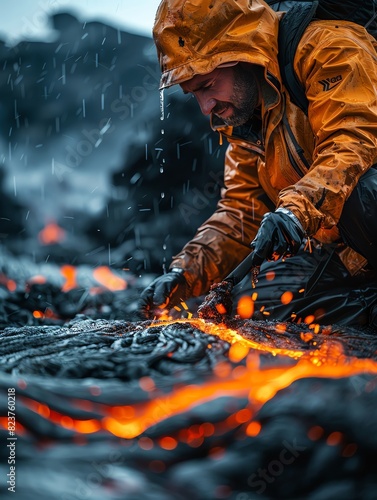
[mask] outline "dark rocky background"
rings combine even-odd
[[[14,47],[0,46],[1,81],[0,88],[1,191],[0,232],[2,244],[15,255],[30,255],[36,261],[100,264],[109,264],[121,268],[126,265],[136,272],[161,272],[163,264],[184,244],[215,206],[221,182],[222,159],[224,151],[218,144],[218,139],[201,116],[197,104],[175,88],[165,92],[164,121],[160,117],[159,70],[155,49],[151,38],[123,32],[98,22],[81,22],[69,13],[54,14],[51,21],[58,34],[56,41],[47,43],[23,41]],[[41,245],[39,234],[46,225],[54,222],[65,232],[58,243]]]

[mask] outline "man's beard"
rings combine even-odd
[[[254,114],[255,110],[259,103],[259,91],[258,86],[254,72],[246,69],[240,65],[235,66],[235,74],[234,89],[231,99],[231,103],[227,102],[219,102],[212,111],[215,115],[217,111],[232,108],[232,114],[226,118],[220,117],[226,125],[235,127],[240,126],[248,122]]]

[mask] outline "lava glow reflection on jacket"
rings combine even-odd
[[[294,60],[295,73],[305,89],[309,105],[307,116],[291,102],[282,84],[277,57],[279,20],[284,13],[276,13],[261,0],[163,0],[157,12],[154,35],[162,71],[161,89],[184,82],[196,75],[209,73],[221,64],[237,61],[261,66],[265,81],[261,111],[259,133],[224,126],[217,117],[212,117],[212,127],[227,137],[229,144],[225,159],[224,188],[216,211],[198,230],[196,235],[173,260],[171,266],[184,268],[194,296],[206,292],[211,284],[222,279],[249,253],[249,245],[256,233],[263,214],[269,210],[264,201],[266,196],[277,207],[282,206],[292,211],[299,219],[307,234],[324,243],[336,242],[339,237],[337,226],[343,206],[362,174],[377,162],[377,71],[376,42],[361,26],[345,21],[312,21],[300,41]]]

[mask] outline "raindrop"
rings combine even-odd
[[[163,173],[164,171],[163,167],[161,165],[160,169],[160,173]]]
[[[132,184],[136,184],[139,179],[141,178],[141,174],[137,172],[137,173],[134,174],[131,178],[129,182]]]
[[[165,197],[165,193],[163,192],[161,192],[161,198],[164,198]]]
[[[164,120],[164,89],[161,89],[160,92],[160,120]]]
[[[104,126],[100,131],[100,132],[101,135],[105,134],[110,127],[111,127],[111,122],[110,124],[111,118],[109,118],[107,122]]]

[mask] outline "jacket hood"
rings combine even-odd
[[[262,0],[163,0],[157,11],[153,33],[162,73],[160,84],[161,89],[189,80],[197,74],[206,74],[223,64],[235,61],[261,65],[272,75],[280,79],[277,59],[278,15]]]

